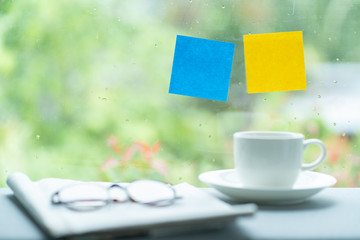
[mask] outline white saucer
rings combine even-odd
[[[324,189],[325,188],[333,186],[337,181],[334,177],[326,174],[310,171],[305,171],[301,173],[297,181],[292,188],[254,188],[244,187],[238,178],[234,169],[229,169],[227,170],[219,170],[207,172],[200,174],[199,179],[224,194],[237,201],[246,202],[251,202],[280,205],[283,204],[293,204],[302,202],[306,199]]]

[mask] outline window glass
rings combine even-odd
[[[54,1],[36,0],[22,1],[0,0],[0,185],[5,187],[5,179],[12,171],[23,171],[33,179],[48,177],[72,178],[81,180],[126,181],[142,178],[161,179],[175,184],[184,181],[201,186],[196,176],[205,171],[233,167],[232,152],[232,135],[235,131],[252,130],[277,130],[303,132],[306,138],[321,138],[329,149],[326,161],[316,170],[331,174],[338,178],[338,186],[360,186],[359,110],[360,43],[359,35],[360,1],[328,1],[322,0],[284,1],[280,0],[262,1],[206,1],[200,0],[162,1],[130,0],[116,1]],[[244,59],[243,34],[303,31],[307,86],[308,90],[251,94],[247,93]],[[227,102],[168,94],[176,35],[182,35],[236,43]],[[319,152],[315,146],[306,152],[305,159],[313,159]]]

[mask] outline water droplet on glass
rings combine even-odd
[[[213,136],[209,135],[208,137],[211,138]]]
[[[121,22],[121,20],[119,16],[117,19],[118,22]]]
[[[217,161],[213,158],[212,161],[213,162]]]
[[[189,3],[192,3],[192,0],[189,0]]]
[[[248,31],[248,35],[251,35],[253,33],[249,32]]]
[[[100,38],[98,37],[100,36],[96,35],[96,39]]]
[[[264,97],[263,101],[267,101],[266,97],[265,99]]]
[[[40,140],[40,135],[36,135],[36,140]]]
[[[294,117],[294,121],[295,120],[298,118]]]
[[[330,37],[328,37],[328,40],[331,41],[333,39]]]
[[[158,47],[158,44],[155,44],[155,47]]]
[[[346,135],[346,133],[343,133],[342,136],[345,137]]]
[[[318,95],[318,98],[321,98],[321,95]]]
[[[199,22],[199,20],[196,20],[197,25]]]
[[[222,5],[223,10],[225,7],[225,5]]]
[[[98,9],[94,8],[94,12],[95,11]]]
[[[200,123],[199,126],[200,127],[203,125]]]
[[[334,121],[333,126],[336,126],[336,122],[335,123]]]
[[[339,81],[335,80],[332,82],[336,83]]]
[[[337,63],[340,59],[338,58],[336,58]]]

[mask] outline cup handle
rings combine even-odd
[[[315,144],[313,145],[318,145],[321,149],[321,153],[320,155],[314,162],[310,163],[303,163],[301,168],[303,171],[310,170],[314,169],[315,168],[322,163],[322,162],[325,158],[326,154],[326,148],[324,144],[321,140],[315,139],[306,139],[308,140],[304,140],[303,147],[304,145],[304,151],[310,145]]]

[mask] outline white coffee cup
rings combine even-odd
[[[317,139],[312,139],[304,140],[304,135],[300,133],[287,132],[257,131],[247,131],[243,132],[237,132],[233,134],[234,154],[234,162],[238,177],[243,186],[248,187],[292,187],[296,181],[301,171],[311,170],[317,167],[324,159],[326,155],[326,148],[323,142]],[[314,162],[307,164],[302,163],[304,150],[311,144],[318,145],[321,149],[321,154]]]

